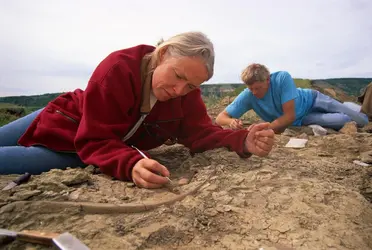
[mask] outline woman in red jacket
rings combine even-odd
[[[141,150],[149,157],[145,150],[157,147],[168,141],[185,145],[193,153],[201,152],[215,148],[224,147],[236,152],[240,157],[248,157],[252,154],[265,157],[273,147],[274,131],[267,129],[268,124],[259,124],[249,132],[243,129],[236,131],[226,129],[213,125],[202,100],[199,86],[212,77],[214,65],[214,46],[202,32],[186,32],[175,36],[157,46],[140,45],[113,52],[106,57],[97,67],[90,78],[86,89],[65,93],[48,103],[46,107],[0,128],[0,174],[21,173],[27,172],[37,174],[55,168],[77,167],[91,164],[99,167],[103,173],[121,180],[133,181],[139,186],[147,188],[156,188],[166,183],[169,173],[165,166],[151,159],[144,158],[136,149]]]

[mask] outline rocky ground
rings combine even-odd
[[[372,166],[361,166],[352,162],[356,160],[372,163],[371,155],[367,152],[372,149],[372,135],[368,127],[363,130],[355,131],[351,125],[351,129],[338,133],[330,131],[327,136],[314,136],[310,128],[295,129],[290,127],[284,134],[276,136],[276,144],[271,154],[266,158],[252,157],[245,160],[224,149],[216,149],[191,157],[182,145],[164,146],[152,151],[151,156],[170,168],[173,184],[158,190],[147,190],[138,188],[129,183],[114,180],[100,173],[93,166],[83,169],[53,170],[38,176],[33,176],[28,183],[0,193],[0,227],[16,231],[31,230],[60,233],[70,232],[92,249],[260,249],[268,250],[311,249],[372,249]],[[3,238],[2,249],[57,249],[51,247],[14,241],[7,244]],[[284,147],[291,137],[308,138],[305,148],[290,148]],[[200,189],[176,202],[157,207],[153,204],[174,199],[199,185]],[[115,206],[108,205],[136,205],[141,211],[123,211],[114,213]],[[106,207],[90,203],[90,209],[73,205],[63,206],[68,202],[94,202],[106,204]],[[0,176],[0,186],[5,186],[15,176]],[[62,203],[47,203],[55,200]]]

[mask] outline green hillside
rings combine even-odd
[[[343,78],[321,79],[308,79],[294,78],[295,83],[297,87],[306,88],[313,88],[317,89],[326,87],[329,88],[334,88],[338,92],[343,92],[347,95],[354,96],[358,96],[363,88],[371,82],[372,82],[372,78]],[[234,96],[240,93],[246,86],[241,83],[232,83],[230,84],[205,84],[201,86],[203,96],[212,96],[219,97],[229,95]]]
[[[334,87],[339,88],[349,95],[358,96],[360,93],[361,89],[362,89],[371,82],[372,82],[372,78],[334,78],[330,79],[321,80],[323,79],[317,79],[311,80],[312,84],[316,84],[319,81],[324,81],[328,83],[330,85]]]
[[[47,94],[38,95],[22,96],[18,96],[0,97],[0,103],[6,103],[13,104],[26,107],[33,107],[37,108],[45,106],[48,102],[54,99],[59,95],[62,93],[45,93]]]
[[[246,88],[246,85],[242,83],[232,83],[230,84],[207,84],[201,85],[202,95],[206,97],[211,96],[221,97],[224,96],[235,96],[237,95]],[[294,80],[297,87],[306,88],[311,88],[311,81],[312,80],[308,79],[295,78]]]
[[[15,120],[24,115],[25,115],[26,111],[26,109],[20,106],[12,104],[6,103],[0,103],[0,126],[2,126],[10,122]]]
[[[325,82],[327,86],[340,89],[349,95],[353,95],[355,96],[359,95],[361,89],[367,85],[372,82],[372,78],[343,78],[321,79],[307,79],[295,78],[294,80],[297,86],[298,87],[307,88],[311,88],[316,85],[324,86]],[[49,101],[57,97],[60,93],[47,93],[42,95],[20,96],[0,97],[0,103],[8,103],[17,105],[25,107],[34,108],[34,109],[45,106]],[[246,86],[241,83],[220,83],[216,84],[204,84],[201,86],[202,96],[213,96],[220,97],[230,95],[230,96],[239,94]]]
[[[302,88],[311,88],[311,80],[307,79],[303,79],[295,78],[294,80],[297,87]]]
[[[48,93],[40,95],[20,96],[0,97],[0,126],[27,114],[44,106],[50,101],[56,98],[56,97],[62,93]],[[336,93],[340,93],[341,96],[347,95],[354,96],[358,96],[361,90],[372,81],[372,78],[343,78],[321,79],[306,79],[294,78],[297,87],[317,89],[321,91],[330,88],[334,89]],[[208,97],[218,98],[226,96],[237,96],[246,86],[241,83],[224,83],[222,84],[203,84],[201,87],[203,97],[210,98]]]

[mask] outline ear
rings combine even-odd
[[[159,63],[163,62],[164,58],[165,59],[168,48],[168,46],[165,46],[161,48],[159,52]]]

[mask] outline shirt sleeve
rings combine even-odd
[[[235,98],[233,102],[226,107],[226,111],[231,117],[235,118],[239,118],[245,113],[251,109],[252,109],[251,100],[251,94],[249,90],[247,89],[245,89]]]
[[[279,76],[278,74],[280,84],[281,102],[282,106],[285,103],[298,97],[298,93],[297,88],[292,77],[291,76],[288,72],[283,71]]]

